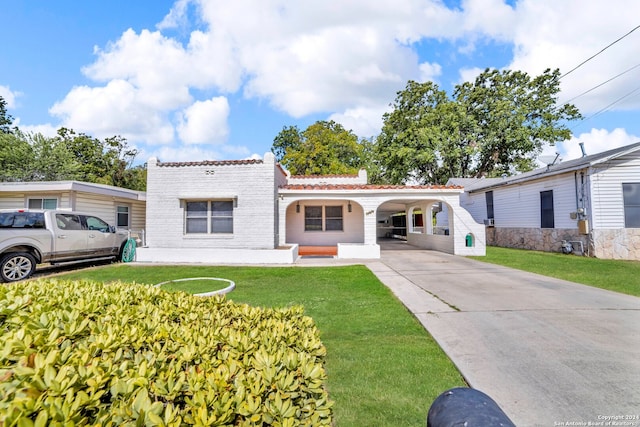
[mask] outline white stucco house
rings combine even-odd
[[[144,237],[144,233],[146,217],[146,193],[128,189],[106,185],[77,181],[42,181],[38,182],[0,182],[0,209],[49,209],[72,210],[94,215],[121,229],[131,230],[142,241]]]
[[[337,258],[363,259],[380,257],[379,239],[390,237],[392,228],[390,216],[404,215],[406,227],[401,237],[411,245],[462,255],[485,255],[485,226],[474,220],[459,202],[463,188],[458,186],[392,186],[370,185],[364,170],[357,175],[301,177],[292,176],[277,163],[272,153],[266,153],[263,160],[164,162],[152,157],[147,163],[147,219],[146,246],[137,250],[137,262],[198,262],[234,264],[295,263],[303,247],[334,247]],[[447,233],[440,232],[429,219],[444,205],[449,209]]]
[[[560,252],[563,248],[563,242],[570,243],[573,252],[607,259],[640,260],[640,142],[633,144],[577,159],[554,164],[523,174],[502,178],[480,179],[451,179],[448,184],[464,186],[464,192],[461,197],[461,206],[470,212],[475,220],[486,223],[487,245]]]

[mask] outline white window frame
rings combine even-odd
[[[633,216],[630,211],[640,209],[640,202],[638,202],[638,192],[640,192],[640,183],[636,182],[631,182],[622,184],[623,196],[623,203],[625,222],[625,228],[640,228],[640,224],[636,223],[637,219],[636,220],[635,213]]]
[[[27,200],[27,205],[26,205],[28,209],[50,209],[54,210],[58,209],[59,199],[56,197],[29,197]],[[56,206],[52,207],[44,207],[47,201],[49,202],[54,201]],[[38,207],[33,207],[32,208],[31,203],[37,201],[39,201],[40,206]]]
[[[130,229],[131,225],[131,206],[127,204],[119,204],[117,205],[116,206],[116,216],[115,221],[117,229],[118,228],[123,228]],[[120,216],[122,215],[126,215],[127,223],[126,225],[120,225]],[[121,207],[122,208],[126,209],[126,212],[120,212]]]
[[[313,233],[320,232],[344,232],[344,222],[345,218],[343,205],[306,205],[304,211],[304,231]],[[340,208],[340,216],[327,216],[327,208]],[[317,210],[319,207],[321,210],[321,217],[316,216],[310,217],[307,216],[307,209]],[[341,229],[328,229],[327,224],[339,220],[340,221]],[[311,224],[306,223],[308,219],[313,220],[317,222],[319,219],[321,228],[317,228],[317,226],[310,228]]]
[[[206,200],[184,200],[184,234],[189,236],[218,235],[233,235],[234,231],[234,212],[236,205],[235,199],[210,199]],[[206,219],[206,231],[189,231],[189,224],[190,220],[199,220]],[[226,229],[223,231],[217,231],[215,226],[216,220],[222,220],[226,223],[230,218],[231,224],[230,230]],[[188,206],[192,203],[206,203],[206,211],[202,210],[198,211],[190,211]],[[230,204],[230,210],[216,210],[214,205],[221,202]]]

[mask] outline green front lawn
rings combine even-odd
[[[640,296],[640,261],[608,260],[572,255],[497,247],[486,247],[486,257],[469,257],[481,261],[505,266],[600,288],[636,296]]]
[[[333,267],[329,268],[285,267],[261,268],[255,267],[148,266],[120,264],[62,275],[66,279],[87,279],[105,282],[120,281],[154,284],[169,280],[190,277],[216,277],[234,280],[237,289],[227,295],[228,299],[257,306],[279,307],[303,305],[307,314],[313,318],[321,333],[321,338],[327,349],[327,372],[330,397],[335,401],[334,411],[336,426],[424,426],[428,409],[434,399],[442,392],[453,387],[464,386],[464,382],[457,370],[437,344],[421,325],[377,278],[364,266]]]

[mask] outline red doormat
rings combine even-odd
[[[299,246],[299,250],[298,252],[299,256],[337,256],[337,246]]]

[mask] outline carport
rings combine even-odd
[[[279,188],[279,245],[284,246],[291,245],[325,247],[336,247],[337,258],[380,258],[380,239],[400,239],[415,247],[460,255],[485,255],[485,225],[477,223],[459,203],[459,197],[463,189],[457,186],[407,186],[356,184],[289,184]],[[395,218],[403,218],[403,226],[394,225]],[[403,229],[401,233],[394,232]]]

